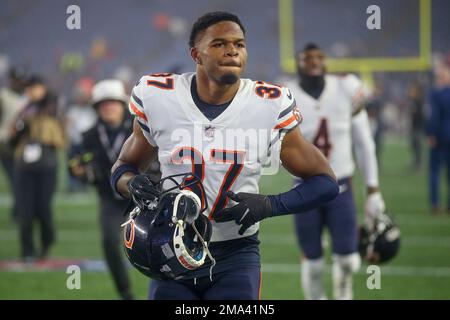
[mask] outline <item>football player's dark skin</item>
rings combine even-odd
[[[191,48],[191,57],[197,64],[197,88],[200,98],[205,102],[216,105],[224,104],[232,100],[239,88],[240,83],[239,80],[245,68],[247,60],[247,53],[244,35],[239,25],[233,22],[224,21],[213,25],[197,36],[198,40],[195,47]]]
[[[298,73],[305,78],[309,77],[309,79],[301,79],[301,84],[302,88],[305,84],[304,81],[318,81],[319,77],[323,82],[323,77],[326,73],[325,54],[319,49],[312,49],[305,52],[298,53],[300,54],[297,57],[297,63]],[[367,188],[367,194],[371,194],[379,191],[379,187],[369,186]]]
[[[326,71],[325,64],[324,59],[325,61],[325,56],[320,49],[312,49],[305,52],[300,53],[297,58],[297,64],[299,71],[299,73],[313,77],[319,77],[324,75]]]
[[[198,35],[194,46],[191,50],[191,56],[196,64],[197,80],[197,90],[200,97],[203,101],[213,104],[222,104],[232,100],[239,88],[241,75],[244,70],[247,59],[247,54],[244,35],[238,24],[230,21],[223,21],[209,27]],[[298,126],[287,133],[282,142],[280,157],[282,164],[291,174],[304,179],[317,175],[327,175],[336,180],[333,172],[329,165],[327,160],[317,148],[304,139]],[[116,162],[112,168],[112,172],[122,164],[130,164],[144,172],[150,162],[151,156],[156,150],[146,140],[139,125],[135,120],[132,134],[126,141]],[[135,174],[130,172],[125,172],[117,182],[117,190],[125,196],[130,196],[127,183]]]

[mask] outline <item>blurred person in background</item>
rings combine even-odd
[[[358,164],[362,172],[366,188],[365,219],[367,228],[373,231],[375,220],[384,212],[385,204],[379,188],[378,169],[374,142],[370,129],[369,121],[365,106],[369,93],[360,80],[354,75],[338,76],[327,74],[324,52],[315,44],[309,43],[296,56],[298,78],[284,84],[291,90],[303,113],[302,132],[306,139],[315,145],[327,158],[338,180],[339,186],[339,195],[332,201],[315,209],[294,216],[294,220],[298,242],[303,252],[301,263],[301,282],[306,299],[327,299],[324,281],[325,260],[323,256],[322,232],[325,227],[329,230],[332,242],[332,269],[333,297],[338,300],[353,299],[353,274],[360,268],[361,260],[358,250],[358,234],[357,213],[353,195],[352,178],[355,166],[352,151],[354,147]],[[294,178],[294,184],[303,184],[302,179]]]
[[[366,104],[366,109],[369,117],[372,134],[374,138],[376,149],[376,154],[378,163],[380,164],[381,158],[381,154],[383,145],[385,124],[383,117],[383,110],[385,102],[385,92],[384,87],[381,81],[376,81],[375,86],[373,92],[371,96],[368,100]]]
[[[32,262],[35,258],[44,259],[48,258],[49,250],[55,239],[51,205],[56,186],[57,176],[58,151],[65,147],[65,134],[60,120],[57,116],[57,97],[51,92],[41,78],[34,76],[29,81],[25,90],[29,103],[20,114],[16,122],[14,136],[15,145],[14,156],[15,177],[16,181],[15,197],[20,225],[21,255],[25,262]],[[41,234],[41,245],[39,253],[36,255],[35,247],[33,241],[33,223],[35,218],[39,219]]]
[[[130,282],[122,251],[121,225],[125,220],[124,213],[130,202],[116,195],[110,185],[109,180],[111,168],[118,156],[122,146],[132,131],[132,120],[126,109],[128,99],[122,82],[114,79],[99,81],[94,87],[92,93],[92,106],[98,116],[98,120],[94,126],[82,135],[81,148],[79,154],[74,154],[69,163],[69,168],[72,174],[82,180],[95,185],[100,200],[99,217],[101,228],[103,252],[112,275],[116,288],[122,299],[133,299]]]
[[[450,213],[450,70],[448,66],[443,66],[437,70],[435,88],[431,91],[430,98],[431,114],[427,126],[427,130],[428,144],[430,148],[429,179],[429,185],[431,208],[432,213],[438,213],[440,209],[439,190],[441,166],[446,163],[447,169],[447,212]]]
[[[10,186],[11,193],[13,193],[14,188],[13,183],[14,185],[13,171],[14,173],[13,147],[11,143],[12,134],[16,119],[25,106],[26,100],[23,93],[26,83],[26,73],[24,69],[20,68],[14,68],[9,71],[9,81],[8,85],[0,89],[0,159]],[[13,203],[11,211],[11,217],[12,221],[15,221],[17,217],[16,208],[15,204]]]
[[[89,78],[81,78],[76,83],[73,92],[73,103],[68,108],[66,116],[66,131],[69,142],[68,155],[69,160],[82,152],[82,133],[93,127],[97,120],[97,114],[90,104],[91,98],[91,93],[94,82]],[[68,191],[76,191],[83,190],[84,184],[78,179],[69,174],[68,185]]]
[[[410,135],[411,149],[413,157],[412,165],[415,170],[420,170],[422,163],[422,140],[424,132],[425,126],[424,107],[425,99],[424,94],[424,90],[420,83],[414,81],[409,87],[407,96],[410,115]]]

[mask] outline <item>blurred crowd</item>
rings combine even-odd
[[[112,79],[104,80],[97,83],[87,78],[82,78],[77,81],[72,92],[71,102],[66,109],[60,102],[62,100],[51,90],[43,79],[34,75],[30,76],[22,69],[16,68],[9,71],[9,84],[0,90],[0,106],[1,158],[14,200],[11,210],[11,220],[17,223],[20,237],[20,256],[24,264],[45,261],[56,238],[52,209],[52,201],[56,188],[58,165],[62,165],[67,176],[67,192],[84,191],[87,183],[94,185],[99,199],[98,211],[104,256],[118,292],[123,299],[133,299],[131,287],[121,248],[121,224],[125,221],[124,213],[129,205],[128,201],[117,196],[110,186],[109,179],[111,167],[118,157],[121,147],[132,131],[132,119],[127,110],[129,92],[120,80]],[[40,245],[34,244],[33,227],[35,220],[40,224]],[[64,158],[66,163],[60,163]]]

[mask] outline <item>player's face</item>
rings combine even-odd
[[[297,63],[298,69],[300,74],[311,76],[323,76],[325,73],[325,57],[323,53],[320,49],[312,49],[304,52],[299,55],[297,59]]]
[[[226,85],[233,84],[239,80],[245,68],[247,59],[247,53],[244,35],[238,24],[228,21],[223,21],[209,27],[200,35],[196,45],[192,50],[192,56],[201,70],[211,79],[215,80],[218,83]]]

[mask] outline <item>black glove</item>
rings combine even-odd
[[[155,183],[151,180],[149,175],[136,175],[128,181],[127,185],[130,193],[135,203],[142,209],[144,209],[148,203],[157,199],[158,199],[161,193],[161,189],[160,185]]]
[[[238,233],[241,235],[251,226],[257,222],[262,220],[272,215],[272,209],[270,201],[267,196],[257,194],[240,192],[241,193],[236,194],[231,191],[228,191],[227,196],[238,204],[232,207],[221,210],[215,214],[214,220],[217,222],[234,221],[241,226]]]

